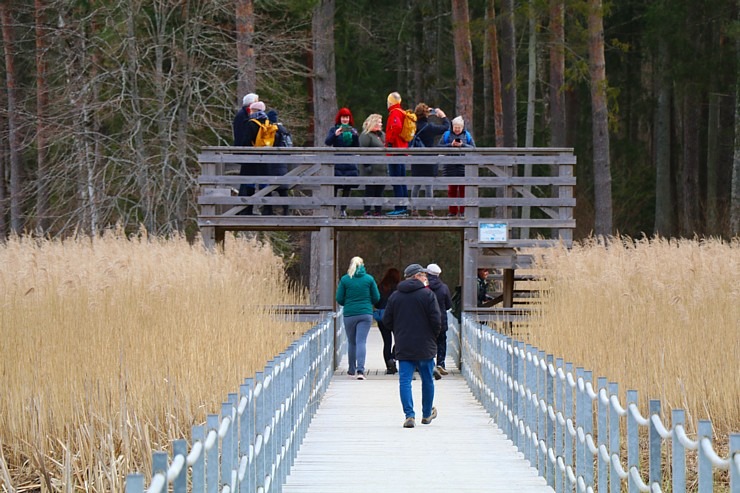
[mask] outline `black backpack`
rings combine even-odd
[[[420,135],[425,128],[429,124],[427,123],[417,131],[414,137],[410,143],[409,142],[409,147],[416,148],[424,148],[426,147],[420,137]]]
[[[293,147],[293,143],[291,133],[284,127],[282,123],[278,123],[278,133],[280,136],[279,143],[279,147]]]

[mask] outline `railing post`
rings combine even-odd
[[[173,480],[173,493],[186,493],[187,489],[187,484],[188,468],[187,464],[184,464],[178,476]],[[182,456],[184,460],[187,458],[188,448],[187,441],[183,439],[178,439],[173,441],[173,459],[178,456]]]
[[[527,419],[525,425],[525,436],[524,434],[525,443],[524,447],[526,451],[525,454],[532,468],[537,466],[537,450],[533,445],[532,434],[535,430],[535,425],[537,417],[536,410],[532,403],[531,397],[533,392],[537,374],[533,365],[531,355],[537,351],[530,343],[525,346],[526,351],[524,361],[526,367],[525,371],[526,375],[526,382],[524,407],[527,413]],[[526,431],[529,428],[530,435],[527,438]],[[529,358],[525,357],[529,354]]]
[[[649,400],[650,412],[649,435],[649,486],[656,482],[660,487],[662,484],[662,474],[661,461],[662,463],[661,451],[662,439],[652,421],[652,416],[654,415],[660,418],[661,414],[661,404],[659,400]]]
[[[253,490],[256,491],[260,486],[264,486],[265,457],[266,453],[265,449],[266,445],[264,440],[265,426],[265,399],[266,389],[264,388],[265,372],[255,372],[255,387],[257,391],[255,395],[255,445],[254,460],[255,464],[254,468],[255,480],[253,484]]]
[[[541,441],[547,444],[547,422],[548,418],[546,409],[543,411],[540,402],[546,402],[547,389],[547,367],[545,363],[545,370],[542,369],[542,364],[546,362],[547,354],[541,350],[538,353],[537,375],[538,373],[537,396],[537,414],[538,418],[537,431],[538,441],[537,445],[538,457],[538,470],[541,477],[547,478],[547,466],[548,460],[546,451],[542,452],[539,441]]]
[[[567,426],[567,421],[570,420],[575,426],[575,418],[573,410],[573,389],[567,380],[568,373],[573,377],[574,365],[570,362],[566,362],[566,380],[564,384],[565,398],[564,418],[566,421],[566,427],[564,431],[565,445],[565,453],[564,460],[566,471],[564,482],[566,491],[575,491],[576,484],[569,484],[569,479],[567,473],[568,467],[574,468],[574,440],[578,439],[570,435]]]
[[[558,413],[564,417],[564,390],[568,383],[561,380],[557,372],[558,369],[564,372],[564,362],[563,358],[556,358],[556,375],[553,380],[554,384],[555,406],[556,421],[555,422],[555,457],[564,460],[564,428],[557,417]],[[564,478],[563,473],[556,461],[555,468],[555,489],[556,493],[562,493],[564,490]]]
[[[167,452],[162,451],[153,452],[152,459],[152,478],[158,474],[162,474],[165,478],[165,486],[164,490],[167,490],[166,486],[167,484],[166,480],[168,467],[168,456]]]
[[[249,453],[252,435],[251,434],[252,427],[249,420],[254,416],[251,410],[251,379],[246,379],[244,383],[239,387],[240,403],[242,399],[246,399],[246,404],[242,414],[237,416],[239,423],[239,443],[238,448],[239,464],[237,467],[237,475],[241,469],[241,463],[246,457],[247,465],[243,477],[239,479],[239,489],[240,493],[246,493],[250,482]],[[238,411],[239,403],[236,407]]]
[[[582,392],[583,396],[583,416],[584,442],[583,446],[584,458],[584,480],[587,487],[594,485],[594,466],[593,455],[586,442],[585,438],[590,434],[593,440],[593,402],[588,393],[587,382],[593,387],[593,373],[590,369],[584,372],[584,388]]]
[[[203,453],[206,453],[206,487],[208,493],[216,493],[220,490],[219,485],[219,439],[217,435],[215,443],[211,449]],[[209,414],[206,421],[207,427],[206,438],[212,430],[218,433],[219,425],[219,417],[215,414]]]
[[[626,402],[627,416],[627,471],[629,472],[633,466],[639,468],[639,425],[629,409],[630,404],[638,405],[638,392],[635,390],[628,390]],[[630,474],[628,479],[629,493],[636,493],[640,490]]]
[[[585,381],[583,367],[576,367],[576,387],[575,385],[576,398],[575,402],[576,408],[576,414],[575,427],[576,431],[575,444],[576,455],[575,459],[576,469],[575,477],[584,477],[585,463],[585,442],[581,442],[578,436],[579,427],[585,434],[585,426],[584,424],[586,419],[585,415],[584,392],[581,392],[579,384],[580,381]]]
[[[711,493],[713,486],[713,466],[710,459],[705,453],[701,443],[705,438],[712,442],[712,428],[711,421],[707,420],[699,420],[697,430],[697,441],[699,442],[698,451],[698,493]]]
[[[735,433],[730,435],[729,442],[730,477],[730,491],[733,493],[740,491],[740,464],[738,464],[737,459],[740,455],[740,433]]]
[[[221,444],[221,472],[220,476],[221,490],[225,484],[231,486],[231,479],[233,467],[233,457],[231,452],[233,441],[233,436],[232,432],[235,427],[232,418],[232,411],[233,407],[230,402],[224,402],[221,406],[221,424],[227,419],[230,421],[229,428],[223,438]]]
[[[513,392],[514,394],[513,385],[509,387],[508,381],[510,377],[513,384],[513,350],[511,353],[509,349],[512,345],[512,337],[505,337],[505,375],[508,377],[505,381],[505,407],[508,411],[504,417],[506,434],[512,440],[513,432],[513,420],[509,421],[508,414],[513,412]]]
[[[608,381],[607,377],[598,377],[597,392],[598,396],[597,401],[598,416],[597,421],[597,440],[594,441],[599,449],[602,444],[606,447],[608,446],[608,403],[603,403],[601,399],[601,389],[607,390]],[[609,464],[603,460],[600,453],[597,454],[598,472],[598,491],[607,493],[608,489],[608,470]]]
[[[125,487],[125,493],[144,493],[144,475],[140,473],[131,473],[126,476]]]
[[[616,454],[617,458],[621,460],[620,447],[620,418],[610,401],[609,406],[609,443],[608,447],[610,459],[610,493],[620,493],[621,489],[621,481],[612,462],[612,457]],[[609,397],[614,396],[618,397],[619,386],[617,382],[609,382]]]
[[[671,422],[672,428],[672,493],[685,493],[686,489],[686,456],[684,447],[679,440],[676,428],[679,425],[683,427],[685,422],[685,411],[682,409],[673,409]]]
[[[554,357],[551,353],[546,356],[547,369],[545,370],[546,394],[545,400],[548,406],[552,407],[555,414],[555,419],[557,422],[557,412],[555,402],[555,383],[557,376],[550,375],[549,367],[554,365]],[[555,433],[554,424],[548,413],[546,415],[546,444],[548,449],[556,450],[554,433]],[[556,459],[555,463],[550,462],[549,458],[546,453],[546,469],[547,473],[546,478],[547,484],[554,488],[555,484],[555,471],[557,468],[557,455],[555,455]]]
[[[510,339],[512,344],[511,359],[511,372],[512,386],[510,390],[510,409],[513,418],[510,423],[512,432],[510,438],[517,449],[521,450],[519,436],[519,428],[517,423],[520,418],[519,413],[519,393],[517,390],[519,387],[519,357],[517,356],[520,342]]]
[[[192,443],[193,445],[199,441],[203,447],[199,456],[192,466],[191,472],[192,492],[195,493],[205,493],[206,484],[205,469],[205,460],[206,452],[204,447],[206,435],[206,427],[203,425],[194,425],[191,429]]]

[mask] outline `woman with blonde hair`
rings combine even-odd
[[[374,278],[366,272],[363,258],[353,256],[346,274],[340,279],[336,293],[336,302],[344,307],[343,312],[344,325],[348,341],[348,370],[347,374],[360,380],[365,380],[365,362],[367,349],[366,344],[372,321],[373,306],[380,300],[380,294]]]
[[[363,129],[359,139],[360,147],[370,147],[385,148],[385,134],[383,131],[382,116],[379,114],[370,114],[363,123]],[[366,164],[362,166],[361,171],[363,176],[386,176],[386,166],[381,164]],[[366,197],[382,197],[385,189],[385,185],[378,185],[368,184],[365,188]],[[372,215],[377,216],[381,216],[382,207],[379,205],[374,205],[374,213],[371,213],[371,205],[364,205],[364,216],[368,217]]]

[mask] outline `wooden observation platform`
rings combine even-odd
[[[201,167],[198,223],[207,246],[211,248],[223,242],[226,231],[260,231],[299,230],[312,232],[312,244],[319,245],[312,257],[312,275],[317,281],[314,305],[333,308],[337,273],[335,232],[343,230],[396,230],[457,231],[462,233],[463,310],[509,319],[518,315],[520,310],[513,308],[515,270],[529,267],[533,258],[520,250],[525,248],[570,244],[576,223],[573,216],[576,158],[570,148],[475,148],[467,149],[427,148],[417,149],[204,147],[199,157]],[[408,175],[412,165],[428,165],[464,164],[465,177],[402,177],[380,176],[334,177],[334,164],[356,163],[362,172],[364,164],[385,167],[390,163],[405,163]],[[476,297],[476,274],[479,267],[501,270],[501,308],[478,309]],[[432,206],[438,217],[363,217],[363,207],[380,205],[386,213],[398,205],[424,212]],[[433,185],[435,197],[392,197],[393,184],[405,184],[410,191],[414,185]],[[275,213],[289,207],[289,215],[242,215],[249,205],[254,209],[270,205]],[[385,196],[377,198],[364,197],[366,185],[386,185]],[[447,185],[465,185],[465,198],[447,198]],[[356,185],[351,197],[335,197],[335,186]],[[257,184],[252,196],[236,196],[240,184]],[[464,217],[442,217],[452,205],[465,207]],[[267,170],[278,164],[287,164],[290,170],[283,176],[273,176]],[[265,173],[259,176],[239,176],[241,166]],[[278,187],[289,188],[287,196],[272,195]],[[347,206],[348,218],[340,215],[340,206]]]

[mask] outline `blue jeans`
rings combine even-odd
[[[372,314],[366,314],[368,315],[344,316],[344,323],[348,341],[348,373],[352,374],[365,372],[366,348],[367,339],[372,323]]]
[[[406,171],[405,164],[401,163],[393,163],[388,165],[388,175],[395,177],[406,177]],[[395,185],[394,183],[393,187],[394,197],[402,197],[406,198],[408,195],[408,190],[407,185],[403,184]],[[406,210],[406,206],[400,205],[395,206],[395,210]]]
[[[431,417],[434,397],[434,384],[433,371],[435,366],[433,358],[424,360],[399,360],[399,386],[401,403],[406,418],[415,417],[411,384],[413,376],[414,370],[418,368],[421,377],[422,385],[422,413],[423,417]]]

